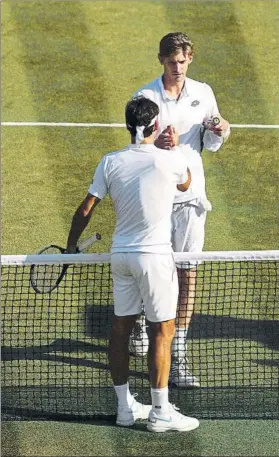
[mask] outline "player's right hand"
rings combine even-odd
[[[168,150],[178,145],[179,143],[179,136],[177,132],[173,126],[169,125],[166,129],[165,128],[154,142],[155,146],[161,149],[166,149]]]

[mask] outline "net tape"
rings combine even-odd
[[[44,264],[62,263],[65,264],[85,264],[106,263],[110,263],[111,254],[107,253],[101,253],[99,254],[58,254],[54,256],[53,254],[41,255],[36,254],[28,255],[5,255],[1,256],[1,265],[31,265],[35,263]],[[174,257],[175,261],[184,263],[190,261],[213,261],[260,260],[279,260],[279,250],[266,250],[250,251],[211,251],[199,253],[181,253],[175,252]]]

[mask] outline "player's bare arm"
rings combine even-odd
[[[67,244],[67,253],[75,253],[76,251],[77,243],[81,235],[88,224],[91,218],[94,209],[101,200],[95,196],[88,193],[84,200],[82,202],[77,209],[73,217],[72,222],[71,228],[69,234]]]
[[[186,182],[182,184],[178,184],[177,187],[178,190],[184,192],[188,190],[190,186],[191,182],[191,173],[188,167],[187,170],[188,178]]]

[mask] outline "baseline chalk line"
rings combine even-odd
[[[16,126],[21,127],[30,126],[37,127],[35,126],[56,127],[91,127],[118,128],[122,128],[126,127],[126,124],[118,123],[78,123],[56,122],[1,122],[1,126]],[[279,124],[229,124],[233,128],[242,128],[263,129],[279,129]]]

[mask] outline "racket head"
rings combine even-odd
[[[32,264],[30,270],[30,282],[35,292],[40,294],[49,293],[55,289],[58,286],[66,272],[69,265],[58,264],[48,265]],[[59,246],[55,245],[49,245],[40,249],[36,254],[61,254],[65,253],[65,249]]]

